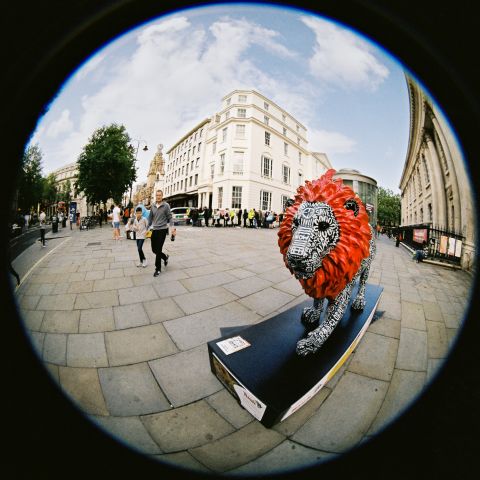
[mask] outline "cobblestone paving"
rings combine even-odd
[[[28,275],[17,290],[18,303],[34,347],[53,378],[90,419],[133,448],[156,459],[198,471],[237,474],[256,474],[282,471],[326,461],[374,435],[413,401],[440,367],[462,323],[464,309],[468,304],[471,278],[467,273],[412,261],[410,253],[387,238],[380,238],[369,281],[384,287],[378,310],[378,318],[370,327],[352,355],[332,379],[311,401],[282,423],[268,429],[243,410],[210,372],[206,343],[221,335],[220,328],[255,324],[308,298],[285,268],[277,246],[277,230],[224,229],[180,227],[176,243],[165,243],[170,262],[157,279],[152,276],[154,260],[148,239],[143,248],[150,266],[138,269],[135,242],[124,239],[114,242],[110,227],[88,231],[66,230],[65,238],[49,241],[46,250],[34,245],[16,260],[21,277]]]

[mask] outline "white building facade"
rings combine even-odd
[[[75,162],[66,165],[52,172],[51,172],[55,177],[57,189],[63,189],[69,180],[70,184],[70,194],[71,202],[76,202],[77,205],[76,210],[82,217],[91,214],[92,207],[86,202],[86,197],[76,190],[74,185],[78,177],[78,164]]]
[[[180,139],[167,153],[169,157],[166,168],[165,187],[165,196],[172,206],[185,206],[210,207],[214,209],[247,209],[254,208],[258,210],[281,212],[287,199],[293,197],[298,186],[323,174],[331,166],[326,154],[308,151],[307,128],[291,115],[266,97],[253,90],[236,90],[223,97],[220,111],[202,122]]]

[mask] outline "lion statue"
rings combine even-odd
[[[278,243],[286,265],[290,271],[300,282],[306,294],[314,299],[313,306],[304,308],[301,320],[309,332],[307,336],[297,342],[296,353],[302,356],[316,352],[323,344],[342,318],[349,303],[355,281],[360,278],[358,293],[352,304],[352,309],[361,310],[365,307],[365,290],[371,264],[376,251],[373,228],[370,226],[367,212],[361,200],[349,186],[344,185],[341,179],[332,180],[335,170],[330,169],[321,177],[298,188],[294,200],[290,200],[282,223],[278,233]],[[324,321],[320,325],[320,320],[324,299],[329,300]]]

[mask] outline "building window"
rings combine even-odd
[[[236,127],[236,137],[239,138],[245,138],[245,125],[239,124],[237,124]]]
[[[296,131],[299,132],[299,126],[297,123],[296,127]]]
[[[422,153],[422,161],[424,169],[426,184],[427,186],[430,182],[429,173],[425,156]]]
[[[198,174],[195,174],[195,180],[194,184],[197,185],[198,183]]]
[[[225,155],[223,152],[220,156],[220,174],[222,175],[224,174],[225,164]]]
[[[260,193],[260,209],[263,211],[270,211],[271,207],[271,203],[272,193],[267,191],[261,190]]]
[[[242,195],[242,187],[240,186],[233,186],[232,189],[232,201],[231,208],[237,209],[241,209]]]
[[[303,173],[302,171],[298,171],[298,182],[299,186],[303,185]]]
[[[286,204],[288,200],[289,197],[285,195],[282,195],[281,198],[282,211],[285,211],[286,209]]]
[[[193,159],[190,165],[190,171],[193,171],[193,167],[194,169],[193,165],[194,165]]]
[[[297,137],[297,144],[300,145],[300,137]]]
[[[265,145],[270,145],[270,134],[269,132],[265,132]]]
[[[288,184],[290,184],[290,167],[284,164],[282,166],[282,177],[283,183]]]
[[[195,155],[195,151],[196,147],[194,146],[193,145],[192,151],[192,155]]]
[[[432,206],[430,202],[428,205],[428,221],[431,222],[432,220]]]
[[[287,156],[288,156],[288,143],[284,143],[284,155]]]
[[[223,187],[218,187],[218,195],[217,208],[221,209],[223,204]]]
[[[246,109],[242,108],[238,108],[237,111],[237,117],[242,118],[246,118]]]
[[[302,154],[299,150],[298,155],[298,159],[300,165],[302,162]],[[317,165],[318,167],[318,164]]]
[[[202,144],[202,142],[199,142],[197,148],[197,152],[200,153],[200,149]]]
[[[193,176],[190,176],[189,183],[190,188],[192,185],[193,180]]]
[[[262,176],[268,178],[272,178],[273,161],[270,157],[262,156],[262,161],[261,170]]]
[[[230,115],[230,113],[228,110],[225,114],[225,120],[228,120]]]
[[[181,180],[180,189],[183,189],[183,180]]]
[[[211,175],[212,180],[214,177],[215,164],[213,162],[210,166],[210,170],[212,171],[210,173]]]
[[[227,106],[229,106],[231,102],[231,98],[228,98],[226,101]]]
[[[195,165],[196,168],[197,166],[198,168],[199,164],[200,157],[197,157]]]
[[[246,103],[247,101],[247,96],[245,95],[239,95],[238,98],[238,102],[241,103]]]
[[[285,124],[286,120],[286,115],[284,114],[282,114],[282,120]]]
[[[235,151],[233,157],[233,174],[243,174],[244,154],[244,152],[240,151]]]
[[[265,125],[269,125],[269,118],[268,116],[264,116],[264,121]]]
[[[268,111],[269,107],[269,104],[266,102],[264,102],[264,109]]]
[[[201,130],[200,128],[199,137],[202,137],[203,131],[203,127]]]
[[[286,136],[287,136],[287,130],[284,126],[283,128],[283,135]]]
[[[213,142],[212,147],[212,154],[215,154],[216,152],[216,148],[217,142]]]
[[[222,131],[222,142],[226,142],[227,136],[227,128],[224,128]]]

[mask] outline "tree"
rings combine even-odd
[[[378,187],[377,197],[378,205],[377,216],[378,222],[382,225],[399,225],[401,218],[401,200],[399,194],[395,194],[390,189],[386,189],[382,187]]]
[[[42,153],[37,143],[34,145],[30,145],[25,151],[22,160],[18,189],[18,207],[24,211],[30,211],[31,208],[35,208],[42,198],[43,184],[41,170],[42,172]]]
[[[42,200],[45,204],[49,205],[57,201],[57,195],[56,180],[55,175],[52,173],[42,179]]]
[[[65,202],[65,205],[69,203],[71,199],[71,183],[69,179],[67,179],[61,186],[58,190],[58,194],[57,197],[59,201],[61,201]]]
[[[100,202],[106,203],[108,199],[112,198],[116,201],[120,200],[123,194],[136,178],[135,160],[133,147],[129,144],[130,138],[123,125],[112,124],[97,129],[84,147],[78,159],[78,178],[74,188],[83,192],[91,204],[96,204]]]

